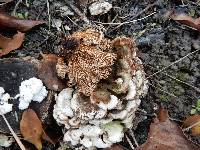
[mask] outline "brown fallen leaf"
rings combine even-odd
[[[191,126],[191,132],[192,136],[199,136],[200,134],[200,115],[196,114],[196,115],[191,116],[186,119],[183,123],[183,127],[186,128]]]
[[[189,26],[196,29],[200,32],[200,17],[198,18],[193,18],[183,13],[178,13],[175,11],[170,11],[166,13],[166,16],[172,19],[181,23]]]
[[[150,125],[150,129],[147,141],[142,145],[139,147],[135,149],[137,150],[196,150],[200,149],[199,147],[189,141],[184,135],[182,131],[177,124],[169,120],[167,111],[165,109],[161,109],[157,118],[155,118],[153,123]]]
[[[126,149],[122,146],[118,144],[113,144],[111,147],[103,149],[106,150],[124,150]]]
[[[1,6],[8,3],[12,2],[14,0],[0,0],[0,4]]]
[[[29,20],[24,20],[11,16],[8,15],[4,13],[0,12],[0,30],[4,30],[2,31],[9,30],[14,30],[16,31],[25,32],[38,25],[46,23],[45,22],[45,21]]]
[[[56,65],[58,60],[58,56],[57,56],[53,54],[42,54],[43,58],[41,62],[41,64],[38,69],[38,75],[39,77],[49,89],[56,91],[60,91],[65,88],[65,84],[63,83],[66,83],[61,80],[63,79],[58,78],[56,70]]]
[[[41,139],[43,132],[42,124],[41,122],[34,111],[32,109],[28,109],[24,111],[22,115],[22,120],[20,122],[20,129],[21,133],[25,140],[35,145],[35,147],[39,150],[43,149],[42,148],[42,144]]]
[[[35,147],[39,150],[43,149],[42,148],[42,143],[41,139],[43,139],[54,144],[54,143],[48,136],[44,131],[42,125],[42,123],[35,112],[31,109],[28,109],[23,112],[21,121],[20,122],[20,129],[21,133],[25,140],[35,145]]]
[[[16,34],[11,38],[9,38],[5,37],[0,34],[0,57],[7,54],[13,50],[14,50],[20,47],[21,46],[25,36],[24,33],[19,32]]]

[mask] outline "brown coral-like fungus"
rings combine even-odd
[[[106,79],[109,75],[111,71],[111,67],[114,63],[115,58],[116,60],[116,56],[114,53],[104,52],[103,50],[107,49],[109,47],[107,46],[101,46],[102,42],[102,41],[106,41],[106,45],[107,44],[109,43],[104,39],[103,34],[102,32],[96,32],[98,31],[93,29],[89,29],[84,32],[78,32],[74,33],[71,37],[76,39],[80,41],[80,44],[75,47],[72,47],[75,49],[74,52],[69,59],[68,62],[67,68],[59,67],[61,65],[57,64],[58,72],[60,72],[67,73],[69,78],[72,83],[75,81],[79,88],[79,91],[88,96],[89,96],[96,87],[97,83],[102,79]],[[65,75],[61,75],[62,79]],[[63,51],[65,50],[64,48]]]

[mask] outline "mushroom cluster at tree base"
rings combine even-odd
[[[66,38],[66,42],[60,53],[62,57],[62,63],[58,63],[57,66],[60,77],[66,77],[69,81],[68,87],[60,92],[55,98],[56,99],[56,103],[54,107],[53,116],[59,125],[63,125],[66,132],[64,136],[64,141],[74,147],[84,146],[86,148],[104,148],[109,147],[113,144],[122,141],[125,131],[133,126],[133,120],[135,117],[135,113],[141,101],[140,97],[145,95],[148,89],[147,82],[145,78],[145,74],[141,60],[136,55],[137,48],[133,39],[125,37],[119,37],[113,40],[112,41],[104,37],[104,33],[96,29],[86,29],[88,30],[76,32],[69,37]]]

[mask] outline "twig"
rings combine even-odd
[[[51,22],[51,18],[50,13],[49,2],[50,1],[46,0],[47,7],[48,19],[49,30],[50,32]]]
[[[125,134],[125,136],[132,150],[134,150],[135,149],[129,137]]]
[[[124,22],[120,23],[115,23],[109,22],[111,23],[106,23],[95,21],[92,22],[104,25],[121,25],[133,23],[139,21],[143,20],[154,15],[155,14],[157,13],[155,12],[154,12],[150,14],[142,18],[141,18],[134,20]]]
[[[200,89],[188,83],[174,77],[166,73],[161,73],[163,74],[174,80],[179,82],[192,88],[196,91],[200,93]]]
[[[90,22],[86,16],[84,16],[86,15],[82,13],[77,7],[67,0],[65,0],[65,1],[70,8],[82,19],[85,23],[89,24]]]
[[[1,5],[0,3],[0,6],[6,5],[8,3],[12,2],[14,0],[7,0],[5,1],[0,1]]]
[[[136,146],[139,147],[139,145],[132,130],[130,128],[129,132],[134,141]]]
[[[13,16],[16,16],[16,12],[20,3],[22,3],[22,0],[18,0],[18,2],[16,4],[12,13]]]
[[[132,16],[132,20],[134,18],[136,18],[142,14],[149,9],[157,4],[157,1],[151,4],[148,4],[145,8],[136,14],[137,15]],[[128,18],[126,17],[131,17],[131,15],[126,15],[128,16],[123,17],[123,19]],[[121,16],[121,18],[122,18],[122,17]]]
[[[13,136],[21,149],[22,150],[26,150],[26,149],[22,143],[19,138],[16,134],[12,128],[4,115],[4,113],[3,115],[0,111],[0,115],[2,116],[8,127]]]
[[[159,88],[158,89],[159,90],[173,97],[178,98],[178,97],[173,94],[166,91],[161,88],[156,87],[156,86],[150,83],[147,83],[150,85],[155,88]]]
[[[166,72],[167,71],[163,72],[160,73],[176,81],[181,83],[194,89],[195,90],[200,93],[200,89],[199,88],[192,85],[188,83],[177,78],[166,73]],[[156,68],[147,64],[146,66],[147,66],[153,69],[158,70]]]
[[[80,26],[70,18],[71,17],[66,16],[74,25],[80,28],[83,28]]]
[[[183,132],[187,131],[194,127],[195,126],[200,125],[200,121],[197,122],[186,128],[182,129]]]
[[[200,51],[200,49],[197,50],[192,52],[179,59],[175,61],[169,65],[156,72],[146,78],[148,79],[156,75],[157,74],[162,72],[175,64],[183,60],[187,57],[199,51]]]

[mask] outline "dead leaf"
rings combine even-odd
[[[35,145],[35,147],[39,150],[43,149],[42,148],[42,144],[41,139],[43,132],[42,124],[35,112],[31,109],[28,109],[24,111],[22,116],[22,120],[20,122],[20,129],[21,133],[25,140]]]
[[[177,124],[169,120],[167,111],[163,109],[161,109],[157,118],[155,118],[153,123],[150,125],[150,129],[147,141],[142,145],[139,147],[135,149],[137,150],[198,150],[199,148],[188,140],[184,135],[182,131]],[[165,120],[163,119],[166,118]]]
[[[183,127],[187,128],[188,127],[193,126],[191,129],[192,135],[195,136],[199,136],[200,134],[200,115],[196,114],[196,115],[191,116],[186,119],[183,124]],[[193,127],[194,124],[198,124],[194,126]]]
[[[58,78],[56,70],[56,65],[58,60],[58,56],[57,56],[53,54],[43,54],[43,59],[42,59],[40,67],[38,69],[38,75],[39,77],[48,88],[55,91],[60,91],[65,88],[65,83],[64,85],[65,81],[64,83],[60,78]]]
[[[0,57],[7,54],[13,50],[14,50],[20,47],[21,46],[25,36],[24,33],[19,32],[16,34],[11,38],[9,38],[5,37],[0,34]]]
[[[25,140],[35,145],[35,147],[39,150],[43,149],[42,148],[42,143],[41,139],[43,139],[53,144],[55,144],[53,140],[47,135],[43,129],[42,124],[42,123],[38,117],[34,110],[30,109],[28,109],[23,112],[21,121],[20,122],[20,129],[21,133]]]
[[[103,149],[106,150],[124,150],[126,149],[122,146],[118,144],[113,144],[111,147]]]
[[[14,0],[0,0],[0,4],[1,6],[8,3],[12,2]],[[1,4],[2,3],[4,4]]]
[[[168,17],[183,24],[187,25],[198,30],[199,32],[200,30],[200,17],[195,19],[196,18],[193,18],[183,13],[178,13],[174,11],[169,11],[171,12],[167,12],[166,15]]]
[[[0,29],[3,30],[13,30],[23,32],[25,32],[38,25],[46,23],[45,22],[45,21],[29,20],[22,20],[18,18],[11,16],[8,15],[4,13],[0,12]]]

